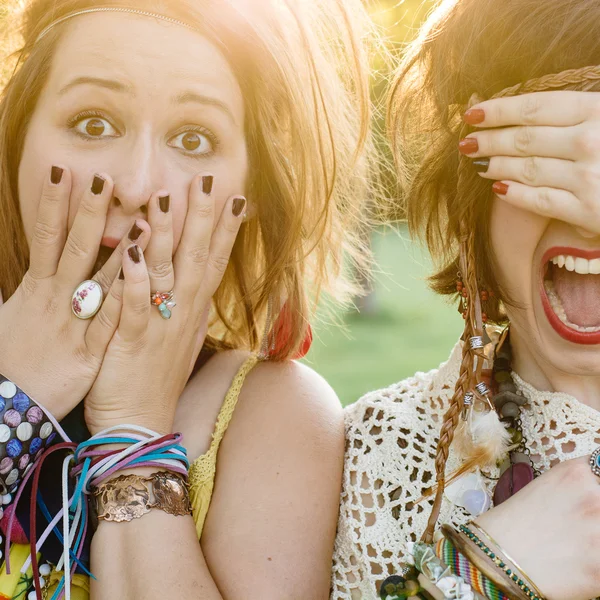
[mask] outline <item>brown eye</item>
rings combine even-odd
[[[182,139],[182,144],[185,149],[189,151],[194,151],[198,149],[202,142],[200,136],[196,133],[189,132],[185,134]]]
[[[104,122],[100,119],[94,118],[96,119],[91,119],[87,121],[86,127],[86,131],[88,135],[93,136],[100,136],[104,134],[106,128]]]

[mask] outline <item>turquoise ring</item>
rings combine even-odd
[[[592,471],[597,477],[600,477],[600,447],[598,447],[592,454],[589,461]]]
[[[174,300],[174,293],[173,290],[165,293],[161,292],[154,292],[151,296],[151,303],[156,306],[162,318],[166,320],[170,319],[172,315],[172,309],[176,306],[176,302]]]

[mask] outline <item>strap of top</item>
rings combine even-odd
[[[234,379],[227,393],[218,416],[215,427],[211,444],[207,454],[212,455],[216,455],[225,434],[233,416],[244,383],[248,375],[260,360],[259,356],[253,354],[242,365]]]

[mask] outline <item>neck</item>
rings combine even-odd
[[[513,370],[527,382],[540,391],[559,392],[565,393],[574,397],[580,402],[600,411],[600,376],[582,376],[563,372],[533,354],[525,340],[514,328],[511,332],[511,341],[513,360]]]

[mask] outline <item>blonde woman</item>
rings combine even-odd
[[[344,487],[333,571],[333,599],[482,598],[585,600],[599,596],[598,561],[600,493],[599,312],[600,234],[598,117],[600,109],[598,22],[600,3],[595,0],[454,0],[439,3],[399,70],[389,111],[392,129],[407,175],[406,201],[411,228],[427,242],[438,269],[430,281],[437,292],[454,297],[465,321],[465,334],[444,365],[365,396],[346,410],[347,448]]]
[[[58,597],[65,591],[72,598],[114,599],[181,598],[327,598],[342,465],[343,433],[339,404],[333,391],[311,370],[291,361],[308,344],[312,300],[321,290],[337,291],[341,248],[356,253],[352,236],[366,191],[372,149],[364,41],[369,23],[358,1],[246,2],[239,0],[148,2],[137,0],[29,0],[22,15],[8,12],[8,22],[23,18],[22,47],[0,103],[0,285],[5,302],[0,309],[0,392],[6,436],[3,443],[4,533],[12,536],[11,563],[0,572],[0,597]],[[60,509],[61,469],[40,466],[39,496],[18,485],[27,476],[36,487],[42,442],[51,450],[58,419],[76,444],[101,431],[128,428],[146,441],[180,431],[190,464],[188,493],[178,476],[152,466],[135,468],[118,462],[117,477],[90,489],[101,509],[91,545],[91,564],[76,564],[53,533],[28,570],[29,545],[47,524],[42,508]],[[71,561],[77,569],[70,586],[60,567]],[[125,455],[125,440],[106,456]],[[110,522],[109,515],[124,514],[130,522]],[[84,566],[94,574],[91,587]]]

